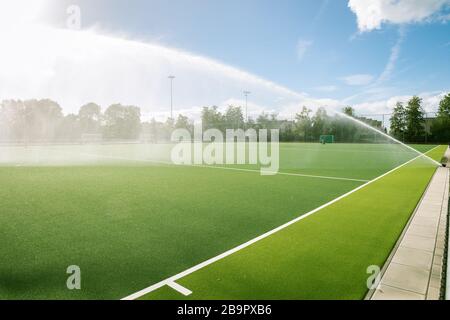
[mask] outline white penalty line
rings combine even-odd
[[[177,291],[185,296],[188,296],[192,294],[193,292],[186,288],[174,282],[168,282],[167,285],[176,291]]]
[[[160,288],[166,286],[173,288],[175,282],[189,275],[231,255],[248,247],[302,220],[307,218],[320,211],[364,188],[385,177],[416,160],[422,157],[425,154],[422,154],[380,176],[333,200],[285,224],[274,229],[251,240],[230,250],[190,268],[178,274],[166,279],[128,296],[120,300],[135,300]],[[428,153],[439,147],[435,147],[427,152]],[[192,291],[182,287],[187,290],[192,294]],[[179,288],[174,290],[176,290],[182,293]],[[179,286],[176,283],[175,286]]]
[[[84,153],[80,155],[92,157],[98,157],[108,159],[140,162],[160,164],[169,166],[188,167],[193,167],[223,170],[243,172],[256,173],[260,173],[260,170],[250,169],[237,168],[227,167],[214,166],[210,165],[176,165],[170,162],[145,159],[136,159],[121,157],[92,154],[88,154]],[[300,177],[330,180],[350,181],[355,182],[363,182],[361,183],[369,182],[369,180],[359,179],[353,178],[337,177],[329,176],[313,175],[292,173],[282,172],[277,172],[273,175],[279,175]]]

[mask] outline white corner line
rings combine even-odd
[[[175,282],[171,281],[172,282],[167,282],[167,285],[176,291],[177,291],[185,296],[188,296],[192,294],[193,292],[186,288],[182,286]]]
[[[414,161],[422,157],[425,154],[421,154],[399,166],[384,174],[331,201],[287,223],[272,230],[236,247],[217,256],[205,261],[182,272],[130,295],[120,300],[135,300],[164,286],[168,285],[197,271],[206,267],[207,266],[250,246],[251,245],[264,239],[302,220],[341,200],[379,180],[396,171]],[[439,147],[438,146],[426,152],[428,153]]]

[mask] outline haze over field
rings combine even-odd
[[[215,59],[161,44],[157,41],[138,41],[139,35],[134,35],[126,30],[119,32],[115,30],[108,32],[101,31],[102,21],[88,25],[80,30],[70,30],[60,25],[56,27],[48,17],[56,14],[60,20],[68,19],[67,8],[52,0],[10,1],[0,3],[0,32],[5,50],[0,51],[1,84],[0,99],[50,98],[60,103],[66,113],[76,112],[81,105],[91,101],[98,103],[104,108],[118,102],[141,107],[144,118],[162,119],[168,117],[169,91],[168,75],[176,73],[175,109],[177,113],[184,113],[198,119],[202,106],[218,105],[221,109],[231,104],[244,105],[243,90],[252,91],[249,106],[249,115],[255,116],[263,111],[276,112],[282,117],[291,118],[302,104],[315,109],[322,106],[332,109],[340,109],[344,105],[354,102],[357,111],[362,110],[366,113],[386,112],[398,100],[407,100],[410,94],[399,94],[388,99],[378,100],[379,94],[374,94],[366,101],[366,96],[338,98],[331,93],[337,90],[335,86],[322,86],[322,90],[296,88],[291,90],[286,86],[224,63]],[[355,12],[360,33],[382,28],[383,23],[400,24],[432,19],[449,1],[421,1],[422,14],[411,16],[409,21],[398,19],[395,11],[399,7],[382,5],[376,10],[377,16],[368,18],[362,2],[350,1],[348,10]],[[384,81],[391,76],[400,57],[400,45],[406,36],[402,32],[393,48],[387,64],[378,77],[360,74],[343,77],[348,86],[359,86],[361,92],[377,92],[383,89]],[[425,106],[430,111],[435,111],[437,103],[444,94],[440,90],[421,92]],[[299,41],[297,45],[299,59],[305,59],[313,42]],[[92,20],[92,9],[83,1],[78,1],[81,5],[81,19],[89,15]],[[307,79],[312,75],[300,72],[300,78]],[[323,10],[330,4],[324,1]],[[272,61],[267,61],[268,68]],[[443,21],[447,18],[439,17]],[[266,73],[262,70],[258,74]]]

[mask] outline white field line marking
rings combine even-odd
[[[339,149],[333,150],[332,148],[328,149],[322,149],[306,148],[302,148],[302,149],[298,151],[315,151],[319,150],[323,152],[340,153],[342,152],[347,153],[356,153],[354,152],[361,153],[378,153],[399,154],[407,154],[411,153],[413,154],[417,154],[417,152],[413,152],[412,150],[408,149],[403,151],[387,150],[358,150],[358,151],[350,149]]]
[[[239,168],[223,167],[207,165],[176,165],[170,162],[144,159],[136,159],[120,157],[100,155],[94,154],[88,154],[84,153],[80,155],[95,157],[99,157],[103,158],[120,160],[141,162],[161,164],[170,166],[174,166],[183,167],[183,166],[213,169],[234,171],[256,173],[260,173],[260,170],[247,169]],[[300,174],[292,173],[278,172],[277,175],[294,176],[300,177],[321,179],[334,180],[348,181],[359,182],[368,182],[369,180],[339,177],[326,176],[314,175]]]
[[[360,182],[368,182],[369,180],[356,179],[350,178],[346,178],[327,176],[311,175],[303,174],[289,173],[281,172],[277,172],[276,175],[295,176],[299,177],[314,178],[320,179],[335,180],[351,181]],[[227,170],[236,171],[249,172],[260,173],[260,170],[245,169],[239,168],[221,167],[206,165],[192,165],[190,166],[205,168],[216,169]]]
[[[192,294],[193,292],[186,288],[174,282],[170,282],[166,284],[176,291],[177,291],[185,296],[188,296]]]
[[[253,244],[262,240],[304,219],[341,200],[362,189],[387,176],[423,156],[421,154],[415,158],[370,181],[363,185],[317,208],[312,211],[301,216],[281,226],[274,229],[251,240],[219,255],[186,270],[178,274],[157,283],[142,290],[132,294],[120,300],[135,300],[164,286],[183,278],[203,268],[237,252],[248,247]],[[430,152],[437,148],[437,147],[429,151]]]

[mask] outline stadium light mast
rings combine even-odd
[[[173,121],[173,82],[176,77],[172,75],[171,75],[167,78],[170,79],[170,83],[171,105],[171,118]]]
[[[249,118],[248,117],[248,96],[252,93],[248,91],[244,91],[245,101],[246,105],[245,103],[245,114],[246,122],[248,123]]]

